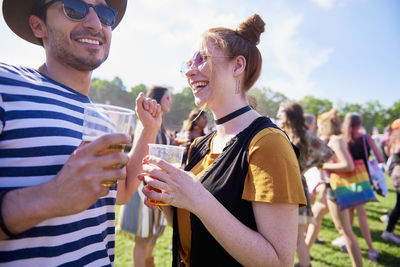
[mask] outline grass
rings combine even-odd
[[[381,216],[389,213],[394,206],[396,201],[396,195],[395,190],[391,184],[390,178],[387,179],[389,187],[389,193],[387,197],[383,197],[377,196],[379,202],[371,202],[366,204],[369,225],[374,247],[381,254],[377,263],[368,260],[368,248],[363,238],[358,224],[358,220],[355,218],[353,228],[362,249],[364,266],[370,266],[374,267],[383,266],[395,267],[400,266],[400,246],[385,241],[381,238],[381,234],[385,229],[385,224],[380,221]],[[351,266],[350,257],[345,253],[340,251],[340,249],[331,245],[330,241],[339,236],[329,214],[323,220],[319,238],[325,240],[326,244],[314,244],[310,252],[312,259],[312,267],[321,266]],[[132,245],[134,241],[133,236],[124,232],[117,232],[116,237],[115,266],[118,267],[132,266]],[[163,235],[158,240],[154,252],[156,267],[170,267],[172,264],[171,251],[170,249],[172,237],[172,227],[167,227]],[[397,227],[395,232],[400,236],[400,227]],[[119,207],[117,205],[117,213],[116,218],[118,218]]]

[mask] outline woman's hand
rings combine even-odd
[[[159,158],[152,156],[146,156],[143,161],[142,169],[143,173],[139,175],[139,179],[145,181],[147,184],[142,191],[146,196],[148,198],[157,200],[176,207],[185,209],[195,213],[198,209],[202,208],[202,203],[207,199],[210,194],[203,186],[195,175],[189,172],[186,172],[178,168]],[[152,187],[162,191],[161,194],[149,188]],[[150,204],[146,199],[145,201],[146,205],[154,208],[154,205]]]
[[[154,128],[158,130],[160,128],[162,120],[161,113],[161,107],[157,102],[156,100],[150,98],[146,98],[143,93],[142,91],[138,96],[136,100],[136,113],[142,124],[144,128]]]

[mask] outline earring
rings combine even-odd
[[[240,79],[236,80],[235,93],[235,94],[239,94],[240,92],[240,80],[238,80]]]

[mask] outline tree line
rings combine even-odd
[[[313,114],[317,117],[321,113],[328,111],[333,107],[337,108],[342,119],[346,113],[351,112],[357,113],[361,115],[365,129],[370,133],[374,126],[378,128],[380,132],[395,119],[400,118],[400,99],[395,102],[391,107],[385,108],[377,101],[369,101],[363,104],[359,104],[339,102],[335,103],[327,99],[319,99],[313,96],[309,95],[299,100],[291,99],[300,103],[303,107],[305,112]],[[119,77],[116,77],[111,81],[93,78],[89,95],[93,102],[112,104],[133,109],[135,105],[135,100],[140,92],[146,92],[148,88],[145,84],[140,84],[127,89]],[[176,92],[170,87],[170,91],[173,101],[170,112],[163,116],[163,120],[164,125],[168,130],[175,131],[179,131],[184,121],[192,109],[196,108],[193,95],[189,87],[183,88],[180,92]],[[283,94],[264,87],[262,88],[252,88],[249,93],[256,104],[255,109],[261,114],[268,117],[275,118],[280,103],[289,98]],[[209,114],[210,122],[213,117]]]

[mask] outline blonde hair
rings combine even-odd
[[[318,136],[324,136],[329,137],[332,135],[340,135],[341,133],[341,125],[340,120],[338,116],[338,110],[333,108],[329,111],[321,114],[318,117],[317,124],[318,122]]]

